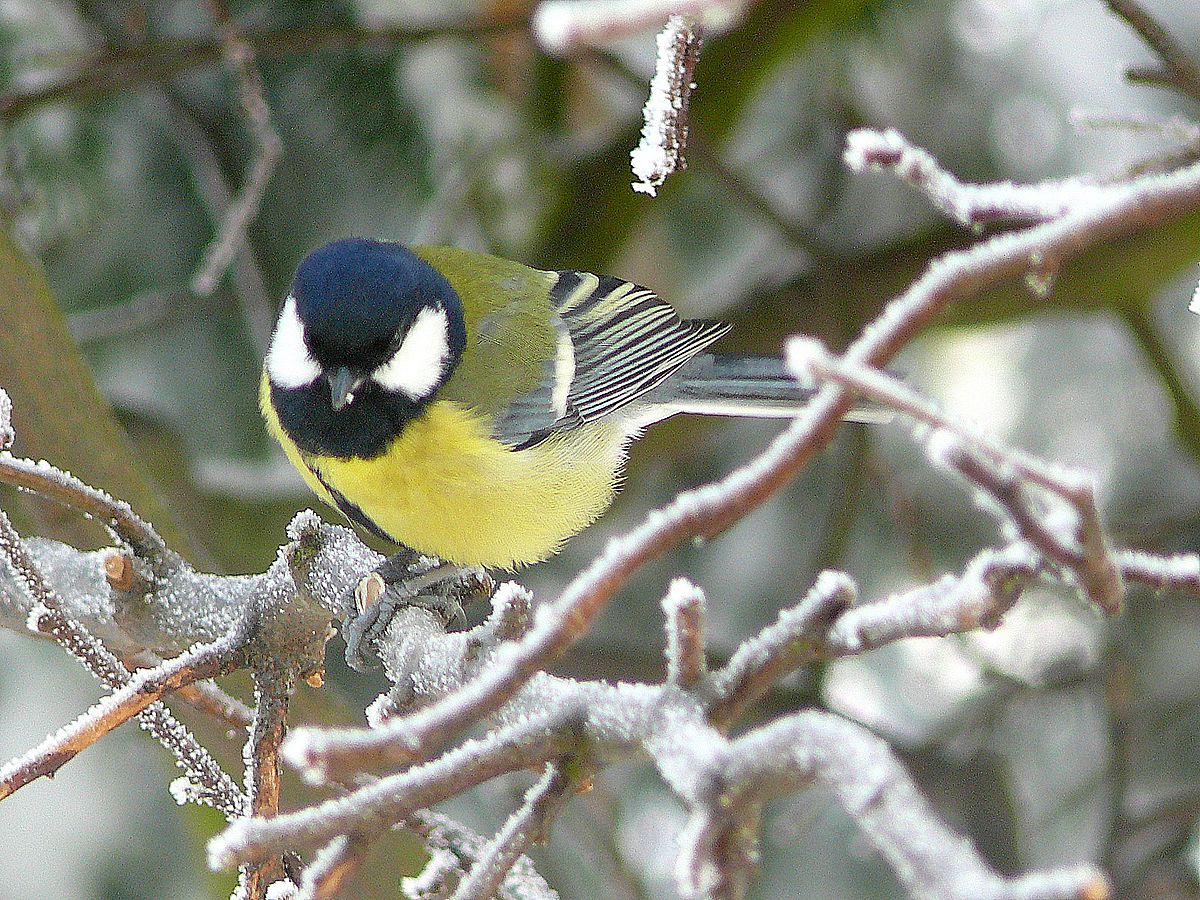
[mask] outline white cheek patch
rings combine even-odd
[[[321,376],[321,369],[305,343],[303,327],[296,312],[295,297],[289,296],[286,300],[273,334],[266,361],[266,368],[271,383],[280,388],[291,389],[307,386]]]
[[[373,380],[387,391],[402,393],[413,400],[423,399],[429,396],[439,384],[445,363],[450,354],[448,339],[448,323],[445,311],[440,308],[426,307],[417,315],[398,349],[387,363],[377,368],[372,374]]]

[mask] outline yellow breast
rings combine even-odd
[[[555,553],[562,543],[592,522],[611,503],[626,441],[619,426],[601,423],[564,432],[526,450],[512,451],[491,438],[482,418],[450,401],[430,403],[422,415],[410,423],[382,456],[369,460],[303,456],[280,428],[272,411],[265,408],[270,429],[318,496],[336,506],[317,475],[357,507],[391,538],[420,552],[459,564],[509,568],[539,561]]]

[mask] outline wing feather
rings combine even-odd
[[[575,348],[576,374],[568,394],[568,403],[585,423],[611,414],[654,388],[729,329],[727,324],[698,320],[682,321],[675,310],[646,288],[617,278],[588,276],[574,271],[560,271],[550,296],[570,334]],[[591,286],[593,277],[596,285],[585,295],[582,290]]]
[[[550,290],[550,303],[559,340],[555,357],[547,362],[539,387],[516,398],[496,423],[496,435],[520,449],[536,444],[558,431],[594,421],[616,412],[656,387],[729,329],[727,324],[700,320],[681,320],[676,311],[650,290],[619,278],[568,270],[553,273],[556,279]]]

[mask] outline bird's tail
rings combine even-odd
[[[790,373],[782,357],[738,354],[698,354],[665,382],[644,398],[665,416],[680,412],[696,414],[767,418],[794,418],[802,406],[816,394],[816,387],[803,385]],[[854,422],[877,423],[889,421],[893,416],[885,409],[860,405],[847,414],[846,419]]]

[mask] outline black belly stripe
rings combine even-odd
[[[328,481],[318,472],[310,467],[310,470],[333,498],[338,509],[352,522],[360,526],[375,536],[390,543],[394,544],[399,543],[384,531],[357,505],[350,501],[339,491],[330,485]]]

